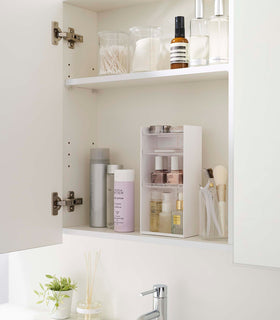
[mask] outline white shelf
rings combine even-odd
[[[229,66],[227,65],[218,65],[198,67],[187,68],[171,70],[165,70],[150,72],[133,73],[117,75],[90,77],[86,78],[66,79],[66,86],[96,90],[116,87],[120,87],[144,85],[153,85],[173,83],[184,82],[205,81],[223,79],[228,79],[228,74]]]
[[[165,157],[170,156],[183,156],[183,152],[145,152],[144,151],[143,156],[167,156]]]
[[[162,136],[162,138],[178,136],[182,136],[183,134],[183,132],[172,132],[170,133],[143,133],[143,136],[153,136],[161,138]]]
[[[119,1],[113,0],[64,0],[64,2],[71,4],[71,5],[98,12],[103,11],[115,9],[139,4],[144,3],[162,1],[160,0],[117,0]]]
[[[145,182],[144,187],[149,188],[153,188],[157,189],[162,188],[162,189],[173,188],[177,189],[179,188],[183,188],[183,184],[166,184],[168,183],[162,184],[158,184],[146,183]]]
[[[110,229],[104,228],[91,228],[87,226],[79,226],[81,227],[64,228],[63,230],[64,234],[93,237],[98,238],[113,239],[118,240],[133,241],[151,243],[166,245],[172,245],[184,247],[194,247],[211,248],[224,249],[231,250],[231,245],[228,244],[227,241],[222,240],[216,241],[209,241],[203,240],[198,237],[184,238],[173,238],[161,236],[147,235],[140,234],[139,232],[125,233],[117,233]]]

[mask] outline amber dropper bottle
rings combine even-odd
[[[175,17],[175,38],[171,41],[170,50],[170,59],[171,69],[186,68],[188,67],[188,49],[189,51],[188,41],[185,37],[185,32],[184,17],[182,16],[179,16]]]

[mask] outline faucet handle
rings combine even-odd
[[[151,294],[154,294],[154,297],[157,298],[166,298],[167,296],[167,287],[168,286],[159,284],[160,285],[154,285],[152,290],[150,290],[143,292],[139,295],[144,296]]]
[[[142,296],[145,296],[151,294],[152,294],[156,291],[153,289],[151,290],[145,291],[139,294]]]

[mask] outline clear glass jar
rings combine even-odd
[[[99,75],[112,75],[125,73],[129,73],[129,34],[122,32],[103,32],[98,32],[99,40]]]
[[[200,188],[199,199],[199,234],[203,239],[208,240],[222,239],[226,239],[228,235],[227,222],[227,203],[225,197],[225,191],[223,192],[224,196],[223,201],[219,201],[214,180],[210,178],[206,186]]]
[[[102,306],[100,302],[95,302],[89,305],[87,303],[83,302],[79,301],[81,302],[78,302],[76,312],[77,310],[77,320],[102,320]]]
[[[154,71],[159,69],[161,50],[161,31],[160,27],[134,27],[130,28],[131,48],[131,72],[137,72]]]

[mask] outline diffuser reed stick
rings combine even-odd
[[[95,253],[94,266],[93,268],[92,265],[92,257],[91,252],[86,253],[85,256],[86,267],[87,275],[86,296],[86,301],[87,309],[90,309],[93,301],[94,286],[96,275],[96,273],[100,258],[100,250],[99,250]],[[90,314],[86,314],[85,316],[85,320],[89,320]]]

